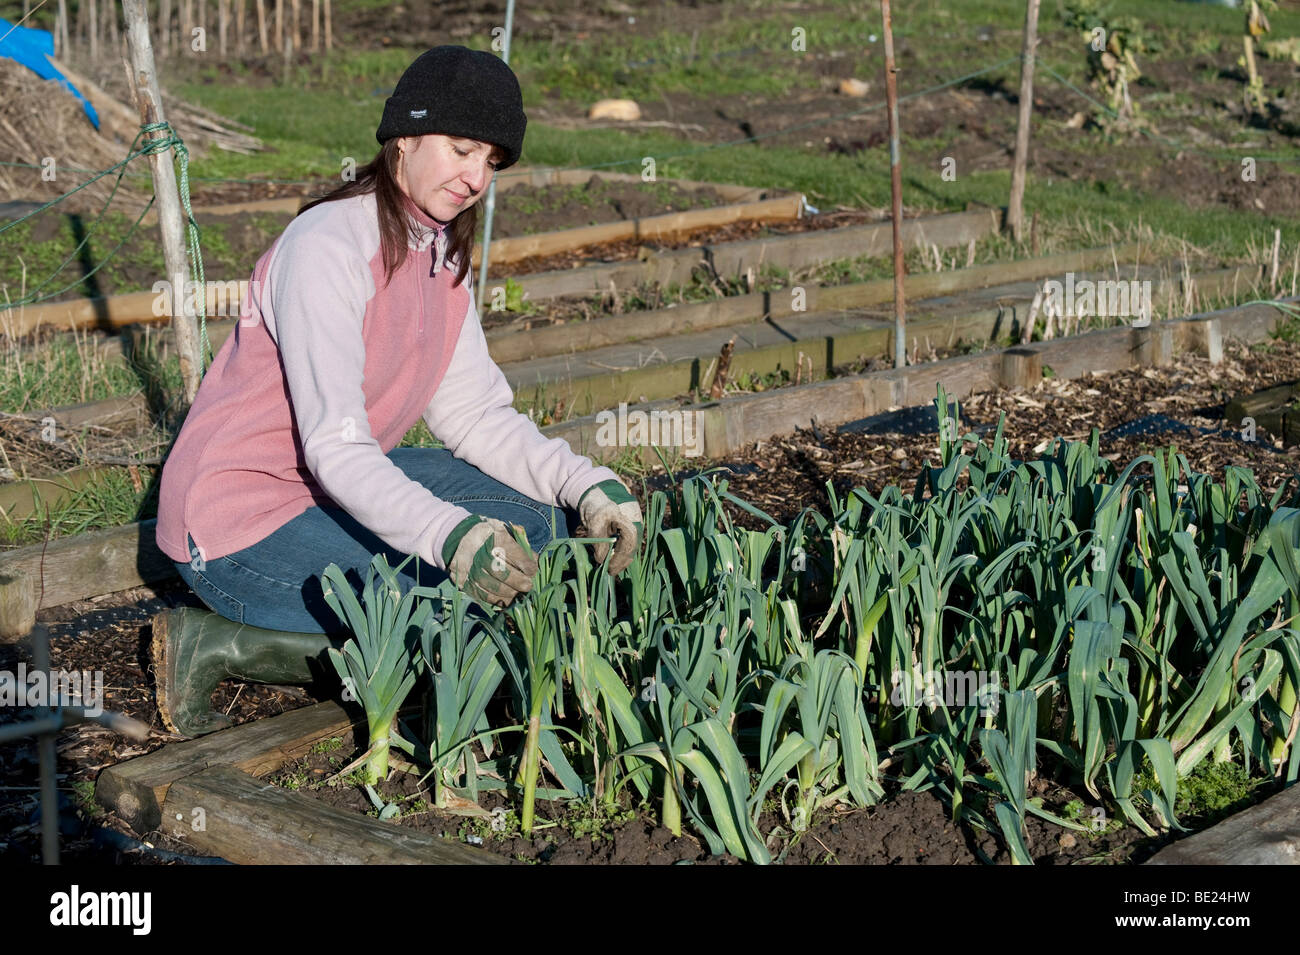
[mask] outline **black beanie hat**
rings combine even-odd
[[[376,137],[381,144],[392,138],[435,133],[478,140],[500,146],[507,155],[497,169],[503,169],[517,162],[521,153],[527,118],[523,110],[521,90],[515,74],[505,62],[491,52],[475,51],[458,45],[442,45],[429,50],[418,57],[401,76],[392,95],[387,99]]]

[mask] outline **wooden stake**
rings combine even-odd
[[[169,55],[170,49],[171,28],[170,28],[172,13],[171,0],[160,0],[160,7],[158,29],[158,45],[161,55],[165,56]]]
[[[78,5],[78,11],[74,27],[74,38],[77,45],[84,49],[87,44],[87,5],[83,0]]]
[[[1027,0],[1027,6],[1022,49],[1022,65],[1017,132],[1007,219],[1015,241],[1019,243],[1022,239],[1024,214],[1023,203],[1027,171],[1027,162],[1033,101],[1033,76],[1040,0]]]
[[[320,0],[312,0],[311,31],[311,48],[312,52],[317,52],[320,47]]]
[[[98,0],[91,0],[86,5],[88,20],[87,24],[89,45],[89,54],[92,64],[98,62],[100,41],[99,32],[100,28],[98,14]]]
[[[261,53],[264,55],[269,51],[266,19],[265,0],[255,0],[257,11],[259,37]]]
[[[106,16],[108,24],[109,36],[110,44],[116,56],[120,48],[120,42],[117,18],[117,8],[115,0],[106,0]]]
[[[58,0],[54,34],[55,56],[59,58],[66,58],[68,42],[67,37],[67,11],[66,0]]]
[[[155,193],[167,276],[173,290],[172,324],[187,401],[193,403],[203,372],[203,366],[197,325],[191,312],[190,296],[184,294],[189,273],[184,227],[173,162],[173,149],[149,155]],[[156,72],[148,23],[147,0],[123,0],[133,80],[142,124],[164,123],[165,117]],[[150,133],[150,139],[162,138],[162,133]]]
[[[245,20],[246,0],[234,0],[235,4],[235,18],[236,52],[238,56],[242,57],[245,53]]]
[[[227,52],[227,38],[229,22],[229,0],[218,0],[218,44],[219,54],[224,58]]]
[[[275,47],[277,52],[282,52],[284,48],[284,36],[285,32],[284,15],[284,0],[275,0],[274,17],[274,35]]]
[[[295,48],[300,48],[301,44],[300,39],[300,4],[299,0],[292,0],[291,6],[290,37]]]
[[[895,368],[903,368],[906,364],[905,331],[905,296],[904,285],[905,269],[901,230],[903,214],[901,194],[901,175],[896,70],[891,21],[890,0],[881,0],[885,54],[885,74],[890,150],[894,264]]]
[[[1272,251],[1270,279],[1270,291],[1276,293],[1278,287],[1281,234],[1280,229],[1275,229],[1275,236]]]

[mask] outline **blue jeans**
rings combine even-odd
[[[185,562],[174,562],[182,578],[211,610],[233,621],[267,629],[304,633],[346,634],[346,627],[325,601],[319,576],[331,562],[340,566],[359,592],[374,555],[384,553],[394,568],[409,556],[393,550],[341,508],[312,506],[262,540],[235,553],[206,561],[202,571]],[[440,499],[465,507],[470,512],[523,526],[532,549],[539,550],[554,538],[570,536],[580,521],[576,513],[558,505],[545,505],[490,477],[444,448],[396,448],[387,456],[411,479],[419,482]],[[434,587],[448,578],[447,573],[412,557],[400,573],[403,593],[415,585]],[[198,553],[192,540],[187,541],[191,553]]]

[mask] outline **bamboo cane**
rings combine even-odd
[[[1022,65],[1017,130],[1007,218],[1015,240],[1018,244],[1022,238],[1024,223],[1024,211],[1023,202],[1027,171],[1027,160],[1032,112],[1034,61],[1040,0],[1028,0],[1022,47]]]
[[[166,56],[170,53],[170,27],[172,11],[171,6],[171,0],[160,0],[160,7],[158,27],[158,47],[161,55]]]
[[[117,9],[115,0],[106,0],[106,17],[108,25],[108,33],[110,45],[115,52],[120,50],[120,39],[117,18]]]
[[[894,264],[895,346],[895,368],[903,368],[906,364],[905,323],[904,258],[902,244],[902,224],[901,175],[896,71],[891,19],[890,0],[881,0],[883,24],[882,31],[885,48],[885,73],[890,149]]]
[[[66,0],[58,0],[54,36],[55,54],[56,58],[66,58],[67,38],[67,13]]]

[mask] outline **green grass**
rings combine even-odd
[[[156,489],[153,485],[154,469],[141,467],[140,472],[144,485],[143,491],[136,491],[125,469],[112,469],[103,478],[86,485],[73,496],[58,504],[49,507],[48,526],[44,515],[15,521],[5,516],[0,524],[0,547],[10,547],[38,543],[48,536],[52,539],[69,536],[97,529],[120,526],[134,521],[147,519],[156,515]]]

